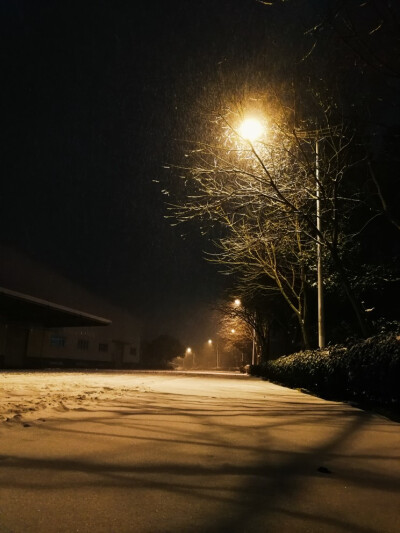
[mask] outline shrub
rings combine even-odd
[[[341,400],[351,400],[386,405],[400,405],[400,336],[394,332],[383,334],[345,346],[341,345],[331,346],[325,350],[311,350],[295,353],[250,369],[252,374],[261,376],[271,381],[295,388],[304,388],[325,398]]]

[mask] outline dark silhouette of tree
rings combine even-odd
[[[177,339],[167,334],[162,334],[151,341],[145,343],[142,349],[143,357],[143,366],[146,368],[151,368],[164,369],[169,368],[171,361],[176,358],[184,355],[184,348],[181,342]]]

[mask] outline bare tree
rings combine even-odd
[[[297,57],[298,71],[315,78],[317,72],[326,79],[330,78],[329,84],[339,84],[341,93],[347,100],[346,114],[355,116],[367,155],[365,159],[367,165],[366,172],[371,179],[374,189],[370,193],[372,209],[380,209],[380,212],[393,227],[400,230],[400,222],[395,214],[398,201],[398,192],[397,181],[390,177],[390,167],[397,167],[399,162],[398,151],[400,56],[400,3],[389,0],[366,0],[362,2],[353,2],[345,0],[332,0],[328,2],[302,2],[290,0],[285,0],[286,16],[292,19],[303,12],[304,35],[299,38]],[[357,87],[358,98],[354,99],[354,87]],[[382,160],[387,160],[387,164],[382,170]]]
[[[230,268],[248,281],[257,279],[261,270],[276,286],[304,326],[306,306],[303,300],[307,281],[303,250],[318,242],[325,248],[335,266],[354,311],[362,334],[367,333],[361,309],[353,293],[341,255],[341,241],[352,236],[344,233],[345,224],[349,213],[358,200],[357,195],[345,193],[344,183],[352,163],[350,153],[352,138],[342,123],[333,122],[331,104],[324,107],[319,100],[320,126],[311,128],[309,124],[302,124],[302,129],[293,129],[293,111],[276,103],[270,107],[266,134],[255,141],[246,140],[239,130],[245,110],[229,111],[212,116],[216,143],[196,142],[186,154],[188,165],[179,168],[187,189],[183,202],[171,207],[174,217],[180,222],[197,219],[204,229],[217,223],[223,228],[222,237],[218,239],[219,252],[214,255],[214,260]],[[318,225],[315,212],[317,184],[322,205],[321,215],[323,222],[322,230]],[[320,148],[319,173],[316,172],[316,158],[317,140]],[[304,342],[308,344],[304,329]],[[262,106],[262,99],[256,102]]]
[[[226,222],[229,232],[217,244],[217,252],[211,256],[213,261],[222,267],[224,273],[235,275],[246,294],[254,294],[275,291],[279,292],[291,310],[295,315],[299,325],[303,341],[303,347],[308,348],[309,342],[306,324],[307,307],[306,302],[307,286],[308,282],[307,273],[307,256],[302,234],[300,230],[297,216],[286,216],[278,221],[272,218],[258,219],[254,217],[244,218],[237,222],[234,215],[226,214]]]
[[[318,53],[318,46],[324,47],[324,36],[333,35],[337,41],[343,45],[343,50],[347,50],[349,56],[356,67],[364,70],[368,68],[373,70],[381,76],[389,78],[400,78],[400,43],[398,37],[400,29],[400,7],[398,3],[390,0],[366,0],[362,2],[349,2],[345,0],[332,0],[328,3],[315,3],[310,27],[305,31],[313,40],[312,50]]]
[[[253,328],[247,321],[243,319],[242,315],[234,309],[228,304],[219,308],[221,314],[220,315],[218,336],[223,342],[225,351],[231,352],[235,350],[241,354],[241,359],[243,363],[247,360],[249,360],[249,355],[251,352],[253,336]]]

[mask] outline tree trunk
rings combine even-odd
[[[299,316],[299,321],[301,332],[303,344],[303,348],[306,350],[310,349],[310,345],[308,335],[307,329],[305,323],[305,321],[300,317]]]

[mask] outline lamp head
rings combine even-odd
[[[242,123],[239,128],[239,133],[242,138],[248,141],[253,142],[257,140],[262,136],[264,129],[260,121],[254,118],[246,118]]]

